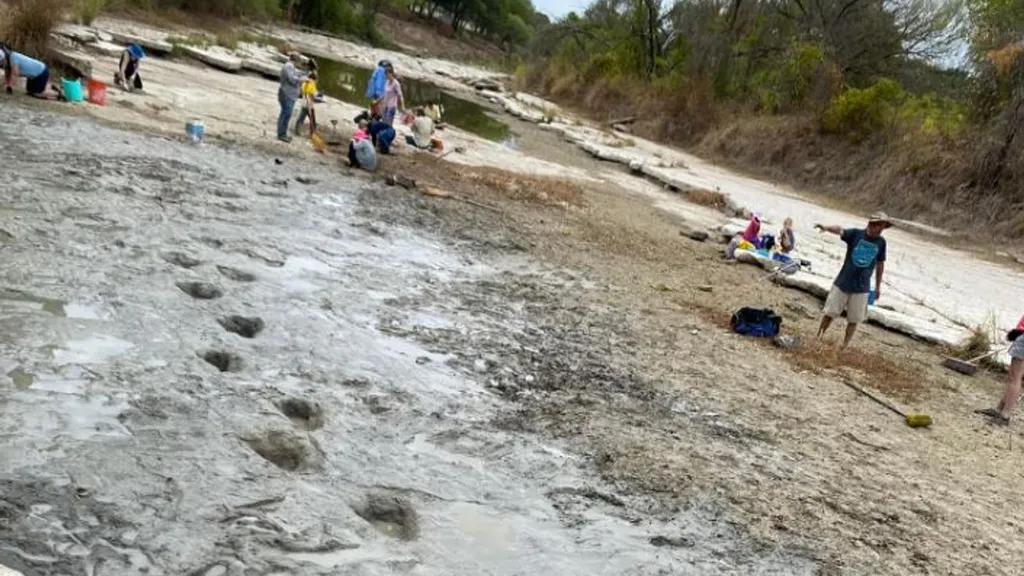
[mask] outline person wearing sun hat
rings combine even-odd
[[[115,74],[115,83],[127,91],[140,90],[144,87],[139,73],[139,68],[141,61],[145,56],[145,51],[137,44],[133,43],[128,45],[121,55],[118,70]]]
[[[836,278],[826,301],[818,333],[819,339],[825,334],[834,320],[846,310],[847,324],[843,348],[849,345],[859,324],[867,320],[872,272],[875,278],[875,288],[874,297],[876,301],[880,298],[886,259],[886,241],[882,236],[883,231],[892,226],[892,220],[883,212],[876,212],[869,218],[867,227],[863,229],[855,228],[844,229],[839,226],[814,225],[817,230],[838,235],[846,245],[846,252],[842,268]]]

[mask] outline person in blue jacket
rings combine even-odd
[[[5,43],[0,43],[0,53],[4,74],[4,86],[7,94],[13,94],[13,86],[16,78],[26,78],[26,90],[29,95],[40,98],[45,98],[50,74],[48,68],[44,63],[14,51]]]
[[[386,85],[386,70],[390,63],[388,60],[381,60],[373,72],[368,82],[365,96],[370,102],[370,116],[381,114],[383,111],[381,107]]]

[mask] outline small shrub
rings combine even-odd
[[[60,23],[68,7],[65,0],[12,0],[0,6],[0,37],[9,42],[14,50],[39,58],[45,58],[51,30]]]
[[[948,138],[953,138],[959,135],[966,126],[968,113],[966,105],[958,101],[936,97],[931,95],[907,98],[900,106],[897,112],[897,117],[902,124],[914,127],[928,134],[936,134]]]
[[[903,97],[903,91],[897,83],[889,79],[882,79],[870,87],[862,89],[847,89],[832,100],[826,109],[822,119],[822,127],[827,132],[844,135],[858,142],[863,140],[889,125],[894,117],[898,102]]]
[[[108,0],[74,0],[72,7],[72,16],[75,22],[84,25],[91,25],[96,18],[108,7]]]

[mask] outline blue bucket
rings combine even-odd
[[[192,142],[197,144],[201,142],[204,135],[205,129],[203,122],[195,119],[187,120],[185,128],[186,135]]]
[[[870,306],[874,306],[876,297],[876,293],[875,290],[870,290],[868,294],[868,305]]]
[[[62,92],[65,99],[69,102],[81,102],[84,98],[81,83],[77,80],[71,80],[64,77],[61,81]]]

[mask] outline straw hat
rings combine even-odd
[[[878,211],[872,214],[867,222],[870,224],[883,224],[887,227],[891,227],[893,224],[891,220],[885,212]]]

